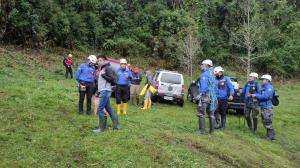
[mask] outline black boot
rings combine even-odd
[[[252,125],[251,118],[250,117],[246,117],[247,124],[249,129],[252,130]]]
[[[253,132],[256,133],[258,123],[258,119],[256,118],[254,118],[253,121]]]
[[[271,141],[275,140],[275,131],[272,129],[267,129],[267,135],[266,140]]]
[[[136,100],[137,106],[139,106],[139,97],[137,97]]]
[[[105,116],[103,117],[99,117],[100,121],[99,119],[99,128],[95,130],[92,130],[96,133],[100,133],[105,131],[106,124],[107,120],[107,117]]]
[[[120,127],[119,123],[118,118],[114,118],[116,119],[112,119],[113,125],[113,129],[117,130],[121,128]]]
[[[202,135],[206,134],[205,133],[205,118],[203,117],[204,118],[200,117],[198,118],[199,126],[199,131],[198,129],[197,134]]]
[[[215,118],[214,117],[210,117],[209,120],[210,131],[208,132],[211,134],[213,134],[215,129]]]
[[[226,114],[225,116],[221,116],[221,131],[224,131],[226,123]]]

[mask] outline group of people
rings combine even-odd
[[[205,113],[207,112],[209,116],[209,132],[210,134],[214,133],[215,128],[220,128],[223,132],[226,124],[226,113],[228,106],[228,101],[233,99],[234,91],[234,87],[233,87],[229,77],[224,76],[224,69],[219,66],[214,68],[211,60],[207,59],[202,62],[201,69],[202,73],[201,74],[199,82],[200,85],[199,90],[200,95],[196,98],[199,100],[197,114],[199,126],[198,134],[203,135],[206,133],[205,128]],[[274,93],[274,89],[271,83],[272,77],[268,74],[263,75],[260,77],[261,81],[261,84],[255,80],[259,79],[258,78],[258,74],[254,72],[249,74],[249,77],[247,82],[243,88],[241,94],[244,95],[245,105],[245,116],[247,123],[249,129],[255,133],[257,129],[258,121],[259,108],[260,106],[263,125],[267,130],[266,139],[271,141],[275,139],[275,132],[272,126],[273,107],[272,100]],[[250,116],[252,112],[252,121]]]
[[[111,117],[114,129],[119,129],[120,126],[117,115],[121,115],[121,105],[123,102],[123,108],[122,113],[127,115],[127,103],[129,100],[133,106],[135,99],[137,107],[139,105],[140,87],[142,79],[142,75],[138,67],[131,68],[125,59],[119,59],[120,66],[115,72],[112,68],[109,60],[106,55],[99,55],[98,58],[94,55],[90,55],[86,63],[80,64],[76,72],[76,79],[79,84],[79,114],[83,114],[83,104],[85,96],[87,97],[87,114],[91,115],[91,100],[93,95],[95,95],[95,111],[99,116],[99,128],[93,132],[103,132],[106,126],[107,116]],[[234,93],[234,88],[229,77],[224,76],[224,70],[220,65],[214,68],[211,60],[207,59],[202,62],[201,69],[201,73],[199,83],[199,90],[197,114],[199,126],[198,134],[202,135],[206,134],[205,127],[205,113],[207,112],[209,116],[209,133],[212,134],[216,128],[224,131],[226,124],[226,114],[228,106],[228,101],[233,100]],[[249,78],[242,90],[246,106],[245,111],[245,116],[249,129],[255,133],[257,129],[258,122],[259,106],[261,109],[263,126],[267,129],[267,140],[275,140],[275,132],[272,126],[272,121],[273,109],[272,98],[274,94],[274,89],[271,84],[272,78],[269,74],[261,75],[261,84],[257,82],[258,74],[254,72],[249,74]],[[148,86],[144,96],[144,110],[151,108],[151,93],[148,87],[153,85],[152,75],[151,71],[146,71],[146,86]],[[109,100],[115,87],[117,116],[113,111]],[[71,72],[66,65],[66,79],[67,77],[67,72]],[[73,57],[69,53],[69,58]],[[68,65],[70,61],[65,63]],[[252,112],[252,120],[250,115]]]
[[[111,66],[111,64],[106,55],[99,55],[98,58],[94,55],[90,55],[88,58],[86,63],[80,64],[76,72],[76,79],[79,84],[79,114],[83,114],[83,103],[86,96],[87,107],[86,109],[89,116],[91,114],[91,110],[92,96],[95,95],[95,113],[98,113],[99,117],[99,128],[93,131],[96,132],[102,132],[105,130],[108,114],[111,118],[113,123],[113,129],[119,129],[120,125],[117,116],[121,114],[121,104],[123,103],[122,113],[126,115],[127,113],[127,104],[129,100],[133,106],[135,99],[136,101],[136,105],[139,106],[140,87],[142,79],[142,75],[138,67],[131,68],[128,64],[126,59],[120,59],[119,63],[120,67],[115,71]],[[151,109],[151,101],[148,100],[151,98],[151,94],[147,89],[144,99],[144,107],[141,109]],[[113,111],[111,107],[110,100],[113,91],[115,91],[117,112],[117,115]],[[152,84],[152,76],[150,71],[146,71],[146,84]]]

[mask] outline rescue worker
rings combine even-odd
[[[272,126],[273,107],[272,100],[274,93],[274,89],[271,83],[272,79],[271,75],[267,74],[266,74],[261,77],[262,83],[262,87],[261,92],[253,94],[251,94],[252,97],[257,99],[261,108],[262,116],[261,114],[262,118],[263,125],[267,130],[266,139],[270,141],[276,140],[275,139],[275,132]]]
[[[199,100],[197,114],[198,119],[199,123],[199,129],[198,134],[201,135],[205,134],[205,113],[207,112],[209,115],[209,120],[210,134],[214,134],[214,128],[215,118],[214,114],[215,108],[217,101],[214,89],[215,85],[214,83],[215,81],[215,77],[213,73],[210,68],[212,68],[213,64],[211,60],[207,59],[202,62],[201,69],[202,73],[200,77],[199,84],[200,84],[199,91],[200,95],[196,98]],[[211,107],[208,106],[210,105]]]
[[[138,67],[134,67],[133,69],[133,73],[132,74],[133,78],[131,82],[130,91],[130,99],[132,106],[134,103],[134,99],[136,99],[136,104],[138,107],[139,103],[139,98],[140,84],[142,80],[142,76]]]
[[[111,107],[110,101],[110,97],[112,93],[112,85],[114,85],[114,80],[113,71],[107,58],[104,54],[98,57],[98,62],[100,70],[98,81],[99,101],[98,111],[99,119],[99,128],[95,130],[94,131],[94,132],[99,133],[104,131],[106,126],[107,120],[107,116],[105,113],[104,109],[106,109],[107,113],[108,113],[112,120],[114,129],[119,129],[119,123],[117,115],[114,113]]]
[[[255,80],[258,78],[258,74],[254,72],[253,72],[249,74],[249,78],[242,91],[242,95],[244,95],[245,105],[245,116],[247,123],[249,129],[255,133],[257,129],[258,119],[259,110],[258,109],[258,102],[256,98],[251,97],[251,94],[256,94],[261,92],[261,85]],[[253,129],[252,126],[252,120],[251,122],[250,114],[252,111]]]
[[[215,88],[215,92],[218,100],[218,104],[217,108],[215,112],[216,126],[217,130],[219,128],[221,128],[221,131],[224,131],[226,123],[226,114],[228,106],[228,100],[233,100],[234,90],[234,88],[229,77],[223,75],[224,71],[225,70],[221,67],[219,66],[214,69],[215,76],[216,74]],[[221,115],[221,125],[220,122],[220,113]]]
[[[70,73],[71,80],[73,78],[73,74],[72,67],[73,64],[72,55],[73,54],[69,53],[67,58],[64,58],[64,63],[66,71],[65,74],[66,79],[68,79],[68,74]]]
[[[85,96],[86,94],[87,100],[87,114],[90,115],[91,113],[91,99],[93,94],[94,88],[94,81],[95,65],[97,61],[97,59],[95,55],[91,55],[88,57],[88,61],[86,63],[80,64],[76,72],[76,80],[78,81],[79,85],[79,114],[83,114],[83,104]]]
[[[117,110],[117,114],[120,114],[121,112],[121,102],[123,102],[123,114],[127,114],[127,104],[130,92],[130,87],[129,89],[130,81],[133,79],[131,71],[128,68],[126,59],[120,59],[120,67],[117,71],[118,81],[117,80],[116,93],[116,98]]]
[[[144,110],[151,109],[152,104],[151,97],[151,93],[149,89],[149,87],[153,85],[153,79],[152,72],[148,70],[146,72],[146,86],[148,83],[148,87],[144,96],[144,107],[141,109]]]

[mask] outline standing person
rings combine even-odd
[[[133,78],[131,82],[130,91],[130,99],[132,106],[134,103],[134,98],[136,98],[136,104],[138,107],[139,103],[139,96],[140,84],[142,80],[142,76],[138,67],[134,67],[133,70],[133,75],[132,73]]]
[[[255,80],[258,78],[258,74],[254,72],[253,72],[249,74],[249,78],[248,81],[243,88],[242,93],[244,96],[245,94],[245,105],[246,103],[245,112],[245,116],[247,123],[249,129],[255,133],[257,129],[258,119],[259,110],[258,107],[258,102],[256,98],[251,97],[251,94],[256,94],[261,92],[261,85]],[[252,127],[252,123],[250,115],[251,111],[252,112],[253,128]]]
[[[226,114],[228,106],[228,100],[233,100],[234,90],[234,88],[229,77],[223,75],[224,71],[225,70],[221,67],[219,66],[214,69],[215,76],[216,74],[215,88],[215,92],[218,100],[218,104],[217,108],[215,112],[216,126],[216,128],[221,128],[222,131],[224,131],[226,123]],[[221,115],[221,125],[220,122],[220,113]]]
[[[101,70],[99,66],[98,60],[97,62],[97,66],[94,67],[96,68],[95,73],[94,88],[94,93],[93,91],[94,97],[94,114],[97,114],[97,110],[99,105],[99,98],[98,83],[99,75]]]
[[[252,97],[257,99],[261,108],[262,116],[261,114],[262,118],[263,126],[267,129],[267,133],[266,138],[267,140],[271,141],[275,140],[275,132],[272,126],[273,107],[272,100],[274,93],[274,89],[271,83],[272,79],[271,75],[267,74],[266,74],[261,77],[262,83],[262,88],[260,93],[256,93],[251,95]]]
[[[200,84],[199,91],[200,95],[198,97],[199,101],[197,113],[198,120],[199,124],[199,129],[198,134],[201,135],[205,134],[205,113],[207,112],[209,115],[209,120],[210,134],[214,134],[214,127],[215,119],[214,112],[216,109],[217,104],[217,100],[214,88],[215,86],[215,77],[212,69],[213,64],[211,60],[207,59],[202,62],[201,68],[202,74],[201,73],[199,84]]]
[[[105,108],[112,120],[114,129],[119,129],[119,123],[117,115],[114,113],[111,107],[110,101],[110,97],[112,93],[112,85],[114,85],[114,78],[113,71],[107,58],[105,55],[101,55],[98,59],[98,63],[100,68],[100,72],[98,80],[99,101],[98,113],[99,117],[99,128],[95,130],[94,131],[94,132],[99,133],[104,131],[106,126],[107,119],[107,115],[105,115],[104,108]]]
[[[152,104],[151,97],[151,93],[149,89],[149,87],[153,85],[153,79],[152,72],[149,70],[147,70],[146,73],[146,86],[148,83],[148,87],[144,96],[144,107],[142,108],[143,110],[150,109],[151,109]]]
[[[130,70],[128,68],[126,59],[120,59],[120,67],[117,71],[118,81],[117,80],[116,93],[116,98],[117,110],[117,114],[120,114],[121,112],[121,102],[123,102],[123,114],[127,114],[127,104],[129,96],[130,88],[129,89],[130,82],[132,79],[132,74]]]
[[[67,58],[64,58],[64,64],[66,71],[65,76],[67,80],[68,78],[68,74],[70,73],[71,80],[73,78],[73,74],[72,67],[73,64],[72,55],[73,54],[69,53]]]
[[[76,80],[78,81],[79,85],[79,114],[83,114],[83,104],[85,96],[86,94],[87,100],[87,114],[90,115],[91,113],[91,100],[94,90],[94,81],[95,65],[97,61],[97,59],[95,55],[91,55],[88,57],[88,61],[86,63],[80,64],[76,72]]]

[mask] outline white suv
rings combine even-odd
[[[156,94],[154,99],[159,101],[162,100],[171,101],[175,102],[182,107],[184,104],[184,82],[183,75],[175,71],[159,70],[160,71],[156,71],[154,77],[154,86],[157,90],[157,94]]]

